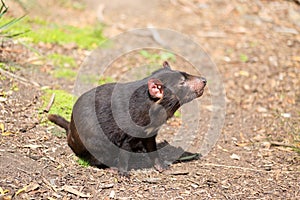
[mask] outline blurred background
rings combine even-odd
[[[299,0],[255,0],[251,1],[239,0],[159,0],[148,1],[128,0],[124,1],[110,0],[48,0],[17,0],[4,2],[6,6],[1,8],[0,29],[0,126],[1,136],[0,159],[2,196],[10,197],[24,187],[33,183],[38,184],[29,191],[19,192],[21,197],[67,198],[84,197],[87,193],[92,197],[130,199],[156,198],[167,199],[197,199],[206,197],[220,199],[238,199],[248,197],[259,199],[265,198],[276,199],[284,198],[295,199],[300,198],[299,188],[300,156],[300,8]],[[170,174],[157,174],[151,170],[150,175],[137,170],[133,174],[133,179],[123,184],[114,180],[114,176],[104,171],[97,171],[93,168],[84,168],[77,164],[66,144],[63,132],[46,123],[44,110],[51,98],[52,93],[56,93],[56,100],[50,111],[70,116],[73,101],[72,92],[78,71],[85,59],[107,39],[129,30],[147,27],[153,27],[170,29],[186,35],[201,46],[218,68],[226,93],[226,118],[219,141],[209,155],[198,160],[172,165]],[[159,51],[137,51],[115,61],[117,71],[111,70],[102,77],[90,77],[97,85],[118,80],[117,73],[121,74],[140,64],[160,64],[164,60],[169,60],[178,68],[188,69],[190,63],[169,52]],[[209,86],[215,80],[209,80],[207,90],[201,101],[201,108],[206,115],[201,118],[203,127],[199,129],[199,137],[190,147],[195,153],[202,142],[201,134],[215,125],[209,124],[212,111]],[[172,131],[182,124],[179,115],[167,124],[162,140],[172,136]],[[64,185],[71,185],[80,193],[74,194],[69,188],[61,189]],[[32,174],[32,168],[27,166],[35,166],[37,173],[30,178],[27,174]],[[42,177],[49,177],[44,181],[37,181]]]

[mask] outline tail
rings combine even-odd
[[[69,128],[69,123],[71,123],[64,118],[58,115],[53,114],[49,114],[48,117],[49,120],[59,126],[63,128],[68,132]]]

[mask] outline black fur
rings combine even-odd
[[[77,101],[74,106],[70,123],[58,115],[49,115],[49,120],[66,129],[68,144],[77,155],[90,160],[92,164],[100,166],[104,164],[109,166],[116,165],[121,173],[126,173],[130,154],[127,152],[137,152],[143,148],[148,152],[154,166],[158,171],[162,171],[165,167],[157,154],[157,150],[155,138],[161,125],[167,121],[182,104],[186,103],[202,95],[206,82],[205,78],[193,76],[183,72],[172,70],[166,61],[162,68],[152,73],[152,75],[141,80],[127,83],[112,83],[99,86],[83,94]],[[149,87],[154,86],[153,90]]]

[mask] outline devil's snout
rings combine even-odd
[[[202,77],[200,78],[201,80],[204,84],[205,86],[207,82],[206,78]]]

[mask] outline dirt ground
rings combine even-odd
[[[27,65],[15,74],[0,71],[0,124],[0,145],[0,199],[172,199],[300,199],[300,27],[300,5],[291,0],[257,0],[253,1],[235,0],[197,0],[193,1],[185,0],[140,1],[130,0],[120,2],[115,0],[87,0],[85,11],[76,11],[63,8],[51,1],[46,5],[37,1],[29,6],[29,15],[40,15],[54,22],[77,25],[89,24],[98,19],[105,24],[104,33],[106,37],[112,37],[127,30],[150,26],[175,30],[188,36],[204,48],[218,68],[226,91],[226,112],[225,121],[219,140],[209,154],[199,159],[186,162],[175,162],[163,173],[158,173],[153,168],[132,170],[130,179],[122,179],[117,175],[108,170],[98,169],[94,167],[84,167],[78,164],[71,150],[67,145],[65,136],[56,136],[50,133],[54,126],[40,124],[39,110],[42,105],[42,87],[59,88],[71,92],[75,82],[52,78],[44,73],[48,66],[42,63],[33,67]],[[50,51],[76,56],[79,66],[89,53],[62,46],[55,47],[39,44],[34,47],[44,54]],[[17,54],[5,50],[6,46],[1,47],[2,59],[22,64],[34,54],[17,44],[13,43],[15,49],[19,50]],[[167,124],[159,137],[168,141],[170,130],[176,129],[176,120]],[[201,99],[204,113],[209,113],[210,92],[208,83],[207,91]],[[11,15],[19,15],[23,10],[17,7],[11,11]],[[209,115],[202,118],[203,127],[207,127]],[[199,143],[195,142],[191,148],[197,149]],[[12,90],[16,85],[19,90]],[[1,95],[6,91],[6,96]]]

